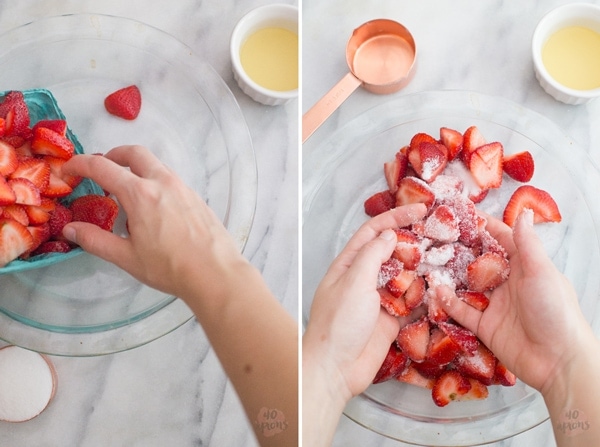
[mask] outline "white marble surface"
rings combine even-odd
[[[82,358],[52,357],[58,373],[59,384],[55,398],[47,410],[34,420],[20,424],[0,423],[0,446],[162,446],[166,445],[189,446],[256,445],[254,437],[237,398],[203,332],[195,321],[190,321],[175,331],[151,343],[130,351],[99,357]],[[239,103],[250,132],[256,153],[259,177],[256,217],[245,251],[246,256],[261,270],[271,289],[294,318],[298,315],[298,213],[298,157],[297,144],[298,100],[276,108],[261,105],[246,97],[234,83],[229,56],[229,37],[236,21],[252,8],[268,3],[263,0],[198,1],[190,0],[173,2],[138,0],[126,2],[115,0],[96,1],[52,0],[46,1],[25,0],[17,2],[1,1],[0,6],[0,33],[42,17],[74,13],[97,13],[126,17],[152,25],[174,36],[204,57],[227,83]]]
[[[303,146],[303,158],[312,160],[320,143],[346,123],[383,102],[405,94],[436,90],[466,90],[505,98],[543,115],[560,127],[586,150],[596,165],[600,165],[600,128],[594,125],[600,117],[600,100],[581,106],[570,106],[557,102],[543,91],[535,79],[530,48],[533,31],[540,18],[553,7],[569,2],[562,0],[552,0],[521,2],[482,2],[470,0],[416,2],[408,0],[386,1],[331,0],[327,1],[304,0],[302,4],[303,20],[303,91],[302,112],[305,112],[339,80],[348,72],[345,57],[346,43],[354,28],[371,19],[388,18],[401,22],[411,30],[417,43],[418,61],[416,74],[412,82],[403,90],[388,97],[375,95],[359,88]],[[375,446],[388,447],[406,445],[380,436],[343,417],[339,425],[334,442],[334,446]],[[518,436],[491,444],[495,447],[555,446],[550,424],[546,422]]]

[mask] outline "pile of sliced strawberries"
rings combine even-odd
[[[62,227],[73,218],[73,211],[61,204],[60,200],[70,195],[83,178],[65,174],[62,170],[63,164],[74,155],[75,146],[67,136],[67,122],[61,119],[41,120],[30,127],[30,118],[29,111],[22,92],[13,91],[8,93],[0,104],[0,268],[16,258],[27,259],[33,256],[49,252],[67,252],[73,247],[62,238]],[[108,202],[106,206],[115,209]]]
[[[391,258],[381,266],[378,283],[381,304],[390,314],[399,318],[402,326],[373,383],[378,383],[392,379],[431,389],[434,403],[442,407],[454,400],[485,399],[488,395],[488,386],[497,384],[507,386],[515,385],[516,378],[474,334],[450,318],[443,308],[434,290],[441,284],[452,288],[460,299],[482,312],[489,305],[489,292],[508,279],[510,267],[505,250],[486,229],[486,220],[477,213],[476,204],[484,200],[490,189],[501,187],[504,173],[520,182],[527,182],[533,177],[534,159],[528,151],[506,156],[501,142],[487,142],[477,127],[472,126],[463,133],[446,127],[441,128],[439,140],[425,133],[419,133],[388,162],[383,165],[388,188],[369,197],[364,204],[366,214],[374,216],[397,206],[423,202],[429,211],[423,220],[405,228],[396,229],[397,245]],[[525,207],[534,210],[534,222],[559,222],[561,218],[557,205],[548,193],[529,185],[523,185],[516,189],[505,208],[503,219],[510,226]]]

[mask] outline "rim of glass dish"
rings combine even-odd
[[[106,34],[99,35],[92,32],[99,24],[109,28],[117,26],[144,27],[154,38],[169,43],[169,55],[155,48],[143,49],[158,55],[169,64],[179,67],[187,73],[194,73],[194,88],[203,99],[220,131],[225,142],[230,170],[228,204],[222,221],[242,252],[245,248],[253,223],[256,207],[258,176],[256,159],[249,130],[241,110],[231,90],[210,64],[200,59],[191,48],[167,32],[148,24],[132,19],[110,15],[85,13],[58,15],[28,22],[0,34],[0,41],[20,42],[19,36],[31,36],[31,30],[37,26],[46,24],[53,31],[56,41],[76,35],[78,39],[106,40]],[[4,312],[0,312],[1,339],[8,343],[47,354],[63,356],[93,356],[109,354],[127,350],[146,344],[171,332],[192,319],[194,315],[184,302],[176,297],[171,296],[137,316],[122,321],[116,326],[110,324],[92,332],[70,331],[52,331],[19,322]],[[0,49],[0,59],[16,50],[15,46],[7,45],[4,50]],[[237,184],[242,186],[245,194],[238,196],[232,194]],[[220,113],[225,107],[227,114]]]
[[[573,178],[574,183],[580,191],[600,188],[599,169],[580,146],[554,123],[542,115],[504,98],[469,91],[451,90],[419,92],[388,100],[365,111],[319,141],[309,141],[311,152],[303,161],[303,221],[310,212],[312,204],[327,179],[328,168],[349,156],[352,151],[341,142],[351,140],[350,147],[358,147],[372,138],[396,126],[427,119],[450,112],[456,113],[457,106],[441,106],[439,100],[444,97],[444,104],[459,104],[470,109],[462,112],[465,117],[488,121],[517,133],[544,148],[540,140],[565,142],[571,153],[574,149],[585,159],[593,176],[594,186],[586,185],[587,176]],[[381,418],[391,414],[382,404],[365,393],[352,399],[344,410],[346,416],[358,424],[378,434],[410,444],[443,447],[471,446],[487,444],[509,438],[534,428],[548,419],[548,414],[541,395],[537,392],[520,405],[520,409],[525,412],[527,417],[514,423],[512,433],[500,435],[489,431],[491,424],[505,420],[508,409],[496,411],[491,418],[478,418],[470,420],[458,420],[452,423],[453,430],[462,432],[462,436],[447,442],[442,438],[449,425],[425,418],[418,419],[396,414],[399,419],[389,424],[381,424]],[[589,197],[583,197],[596,231],[596,240],[600,235],[600,210],[590,206]],[[486,106],[490,104],[510,112],[510,119],[495,117]],[[566,154],[546,151],[568,167],[574,165]],[[303,325],[307,323],[309,309],[304,305],[302,316]],[[418,433],[438,433],[437,437],[426,439]],[[544,136],[530,127],[531,123],[538,123],[536,129],[544,128]]]

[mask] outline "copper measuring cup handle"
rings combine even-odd
[[[362,84],[362,81],[349,72],[313,106],[302,116],[302,142],[304,143],[325,120]]]
[[[387,19],[377,19],[365,23],[354,30],[347,44],[346,51],[346,60],[350,71],[309,110],[302,117],[302,142],[304,143],[321,124],[360,86],[373,93],[384,94],[396,92],[409,83],[414,73],[416,54],[416,45],[410,32],[400,23]]]

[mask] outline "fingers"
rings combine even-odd
[[[516,248],[513,239],[513,232],[511,228],[502,221],[492,216],[482,212],[478,213],[487,220],[486,230],[506,249],[509,258],[516,253]]]
[[[95,155],[85,155],[75,155],[64,164],[62,168],[65,174],[76,175],[92,179],[105,190],[118,194],[123,187],[129,185],[137,177],[129,171],[123,168],[106,157]]]
[[[87,252],[117,265],[121,266],[126,263],[129,256],[129,241],[108,231],[104,230],[93,224],[84,222],[69,222],[63,229],[63,235],[70,241],[77,244]]]
[[[162,172],[166,170],[166,166],[147,148],[139,145],[125,145],[113,148],[105,154],[105,158],[111,160],[121,166],[130,168],[131,172],[143,178],[151,178],[158,172]]]
[[[457,297],[453,290],[446,286],[442,285],[437,287],[435,291],[443,308],[454,320],[477,335],[480,322],[483,313],[463,301]]]
[[[520,255],[522,268],[525,275],[538,276],[542,272],[549,267],[554,268],[554,266],[550,260],[541,241],[535,232],[533,224],[534,214],[532,210],[526,209],[519,215],[515,223],[514,234],[514,241]]]

